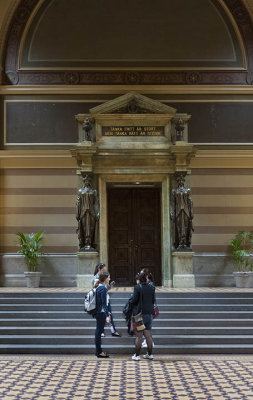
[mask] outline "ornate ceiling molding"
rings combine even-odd
[[[57,70],[19,70],[18,65],[18,58],[21,39],[24,30],[31,14],[37,5],[39,0],[12,0],[13,7],[11,11],[15,10],[9,30],[9,37],[6,48],[5,61],[5,72],[3,82],[7,85],[83,85],[190,85],[253,85],[253,24],[248,11],[250,5],[253,13],[252,0],[224,0],[224,3],[231,13],[239,29],[242,36],[245,48],[247,60],[247,70],[207,70],[201,69],[191,70],[139,70],[103,70],[87,71],[75,69]]]
[[[49,95],[96,95],[96,101],[104,101],[100,96],[107,95],[121,95],[133,90],[144,95],[173,95],[180,96],[195,95],[208,96],[205,101],[238,102],[246,102],[245,97],[241,98],[241,95],[253,96],[253,85],[225,85],[219,84],[221,85],[4,85],[0,86],[0,95],[36,95],[40,94]],[[234,97],[223,99],[219,98],[222,95],[228,95]],[[183,97],[176,101],[179,102],[183,101]],[[160,101],[165,101],[162,97]],[[195,99],[190,101],[200,101]]]

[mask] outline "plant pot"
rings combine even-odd
[[[233,272],[234,277],[235,279],[236,287],[241,288],[253,288],[253,272]]]
[[[32,272],[26,271],[28,272],[24,272],[24,274],[26,278],[27,287],[30,288],[35,288],[39,287],[40,282],[40,278],[42,274],[41,272]]]

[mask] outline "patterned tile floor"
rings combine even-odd
[[[132,399],[143,400],[158,400],[162,399],[179,400],[197,399],[208,400],[253,399],[253,356],[248,356],[157,356],[154,361],[142,360],[138,362],[133,361],[127,357],[114,357],[107,360],[98,360],[92,356],[87,357],[73,356],[3,356],[0,360],[0,400],[124,400]]]

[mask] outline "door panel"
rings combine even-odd
[[[149,268],[153,275],[156,285],[161,285],[161,243],[160,202],[160,190],[155,188],[149,189],[143,189],[108,189],[108,220],[109,242],[109,269],[111,274],[111,278],[116,281],[118,285],[128,286],[135,284],[135,275],[143,268]]]
[[[135,242],[137,246],[137,259],[134,261],[137,268],[136,272],[139,272],[143,268],[148,268],[153,274],[156,286],[161,284],[161,241],[160,204],[160,193],[159,189],[151,188],[153,189],[136,189],[133,194],[135,230]]]
[[[132,263],[132,258],[130,242],[131,238],[131,192],[127,190],[124,193],[124,201],[122,201],[122,196],[116,193],[112,190],[108,190],[108,217],[109,239],[109,263],[110,271],[113,280],[117,281],[117,284],[121,285],[125,285],[125,282],[130,282],[130,272],[129,267]]]

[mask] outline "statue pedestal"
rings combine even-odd
[[[172,253],[173,278],[173,287],[178,288],[194,288],[195,286],[195,277],[193,273],[193,260],[194,252],[178,252],[176,251]]]
[[[77,287],[82,288],[91,288],[91,284],[93,276],[95,267],[99,262],[98,256],[98,252],[94,251],[88,251],[84,252],[77,252],[78,266],[77,283]]]

